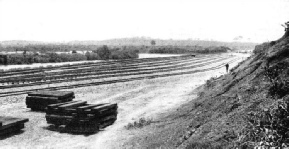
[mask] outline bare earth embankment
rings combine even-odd
[[[220,76],[225,73],[225,67],[192,74],[181,75],[152,79],[146,79],[134,81],[97,86],[93,86],[70,89],[76,93],[76,100],[84,100],[90,103],[96,103],[107,102],[118,103],[118,116],[117,120],[114,124],[95,134],[89,135],[74,135],[66,133],[61,133],[49,129],[45,119],[45,113],[37,112],[33,112],[26,108],[25,101],[25,95],[7,97],[3,97],[0,107],[0,111],[1,115],[6,116],[24,117],[29,118],[29,122],[25,124],[24,131],[16,135],[3,138],[0,138],[0,148],[160,148],[176,148],[177,143],[181,141],[178,139],[186,133],[186,128],[190,121],[186,120],[182,121],[181,115],[171,115],[176,112],[184,105],[195,98],[197,96],[196,92],[192,91],[212,77]],[[152,123],[141,128],[133,128],[128,130],[124,127],[140,118],[151,119]],[[230,65],[231,68],[247,56],[241,54],[235,56],[242,57]]]

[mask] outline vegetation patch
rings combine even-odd
[[[105,45],[97,48],[96,50],[88,51],[84,54],[82,53],[78,53],[74,50],[73,49],[71,53],[64,53],[46,52],[48,51],[43,52],[42,48],[44,48],[41,46],[29,45],[25,47],[27,48],[21,49],[25,51],[20,53],[8,54],[6,60],[4,57],[0,57],[0,65],[24,64],[41,63],[45,63],[66,62],[78,61],[93,60],[97,60],[118,59],[127,59],[138,58],[138,55],[139,51],[137,50],[128,50],[117,48],[109,48]],[[31,51],[27,51],[25,50],[34,47],[33,52]],[[16,48],[16,52],[20,49]],[[36,49],[39,48],[41,49]]]
[[[288,97],[280,101],[274,106],[273,106],[271,110],[266,109],[259,112],[250,112],[247,117],[247,124],[243,131],[243,136],[241,140],[240,141],[241,146],[246,146],[266,148],[282,148],[289,147],[289,118],[288,120],[289,114],[289,99]]]
[[[233,50],[229,48],[224,46],[212,46],[208,47],[196,46],[183,47],[171,46],[158,46],[156,47],[152,47],[151,51],[150,49],[149,52],[150,53],[168,54],[179,54],[196,53],[208,54],[213,53],[223,53]]]
[[[130,123],[124,127],[128,130],[131,129],[141,128],[145,126],[149,125],[154,121],[150,118],[140,118],[139,120],[135,121],[132,123]]]
[[[267,77],[271,84],[271,86],[269,89],[269,95],[273,96],[271,97],[281,98],[285,96],[285,95],[289,93],[289,83],[287,75],[289,73],[283,73],[287,71],[287,68],[289,65],[287,62],[281,62],[283,63],[278,63],[278,64],[272,67],[268,68],[266,68],[265,72],[265,76]]]

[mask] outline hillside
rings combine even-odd
[[[249,112],[256,111],[254,112],[261,111],[265,109],[270,109],[282,98],[288,94],[288,87],[287,87],[289,67],[289,42],[288,31],[281,39],[268,43],[264,43],[255,47],[254,54],[253,55],[231,70],[230,74],[208,80],[206,84],[199,89],[199,97],[189,104],[184,106],[179,113],[189,113],[182,116],[182,119],[191,121],[187,129],[188,133],[183,136],[177,145],[182,148],[191,148],[196,146],[211,147],[215,148],[220,147],[224,148],[225,146],[229,148],[234,147],[243,141],[245,137],[242,132],[247,123],[244,118]],[[275,72],[274,76],[271,75],[272,79],[276,81],[273,83],[267,77],[268,72]],[[286,82],[285,85],[281,83]],[[277,82],[277,85],[273,85]]]
[[[257,43],[243,42],[222,42],[218,41],[200,40],[171,40],[173,39],[167,40],[147,38],[146,38],[142,37],[144,38],[124,38],[114,39],[99,41],[77,41],[71,42],[69,43],[76,44],[88,44],[107,45],[115,45],[113,46],[124,45],[140,46],[144,45],[147,46],[151,45],[152,40],[156,41],[156,46],[196,46],[194,45],[207,47],[212,46],[225,46],[229,47],[233,49],[246,50],[250,49],[249,50],[253,49],[256,44]]]
[[[176,46],[180,47],[193,46],[201,46],[205,47],[214,46],[225,46],[230,48],[234,50],[249,50],[253,49],[256,44],[257,46],[257,43],[244,42],[222,42],[218,41],[200,40],[167,40],[157,39],[147,38],[143,37],[141,38],[135,37],[137,38],[125,38],[113,39],[98,41],[93,40],[85,41],[72,41],[64,43],[54,42],[48,42],[48,43],[32,41],[22,41],[18,40],[8,41],[4,41],[0,42],[0,44],[4,46],[11,45],[13,46],[18,45],[40,44],[58,44],[79,45],[98,45],[119,46],[149,46],[151,45],[151,41],[154,40],[156,41],[156,46]]]

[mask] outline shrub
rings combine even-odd
[[[280,63],[272,67],[268,68],[266,66],[265,75],[271,83],[271,87],[269,89],[269,95],[270,95],[277,98],[281,98],[285,96],[289,91],[289,83],[286,78],[286,77],[281,75],[282,71],[283,73],[286,68],[287,68],[288,64],[286,63]]]
[[[162,53],[179,54],[197,53],[209,54],[207,53],[221,53],[226,52],[232,49],[229,48],[224,46],[216,46],[204,47],[198,46],[184,47],[166,46],[162,46],[160,47],[154,47],[148,51],[150,52],[148,53]]]
[[[97,54],[98,53],[90,52],[86,52],[85,55],[88,61],[89,60],[98,60],[99,58]]]
[[[85,55],[76,53],[72,54],[71,54],[62,53],[58,55],[59,59],[61,59],[61,61],[65,62],[74,61],[78,61],[87,60],[87,57]]]
[[[49,61],[49,56],[45,55],[38,55],[40,56],[36,56],[34,59],[34,62],[37,63],[48,63]]]
[[[130,129],[137,128],[141,128],[145,126],[149,125],[153,122],[152,119],[150,119],[140,118],[139,120],[132,123],[130,123],[124,127],[129,130]]]
[[[266,148],[277,147],[281,148],[284,147],[289,147],[289,113],[288,100],[284,100],[280,102],[279,102],[276,107],[271,110],[265,110],[261,112],[250,112],[246,118],[248,123],[247,124],[242,133],[246,136],[242,139],[243,144],[251,144],[258,147],[262,147]]]
[[[29,64],[33,63],[64,62],[76,61],[91,60],[95,60],[104,59],[102,60],[111,59],[123,59],[138,58],[138,55],[139,51],[134,49],[134,47],[129,47],[127,50],[125,47],[122,49],[118,48],[110,49],[105,45],[101,47],[97,48],[97,50],[95,50],[95,46],[87,46],[86,48],[91,49],[89,50],[93,52],[86,52],[85,54],[77,53],[76,54],[76,50],[72,50],[72,54],[63,53],[59,54],[58,54],[54,52],[49,52],[49,51],[53,51],[53,48],[59,48],[59,49],[63,48],[67,50],[68,49],[73,49],[77,47],[79,47],[75,45],[71,47],[64,46],[64,48],[60,45],[54,45],[38,46],[34,45],[36,46],[29,46],[22,48],[21,47],[16,50],[24,50],[24,51],[29,48],[34,53],[29,55],[26,51],[24,55],[23,53],[10,54],[8,59],[7,64]],[[0,64],[6,64],[6,61],[2,58],[0,58]],[[42,53],[38,52],[35,51],[37,50],[42,51]]]
[[[99,58],[104,60],[109,59],[111,53],[107,46],[105,45],[103,46],[99,48],[98,48],[96,52],[99,57]]]
[[[213,88],[216,84],[215,78],[216,79],[215,77],[211,77],[210,79],[206,81],[205,86],[207,88]]]
[[[175,47],[157,47],[159,48],[154,48],[149,51],[149,53],[158,53],[163,54],[167,53],[168,55],[168,53],[173,54],[180,54],[193,52],[187,49]]]
[[[256,45],[253,51],[254,54],[264,53],[266,50],[267,49],[271,47],[270,43],[269,42],[265,42],[267,43],[264,43],[260,45]]]
[[[137,50],[114,50],[116,51],[112,51],[111,54],[110,58],[113,59],[125,59],[138,58],[138,55],[139,51]]]

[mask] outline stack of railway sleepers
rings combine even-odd
[[[70,102],[48,105],[47,108],[46,113],[46,117],[47,123],[52,124],[58,127],[62,125],[66,126],[64,131],[68,132],[77,133],[93,133],[98,131],[103,128],[112,124],[116,121],[117,117],[117,108],[118,108],[117,104],[111,104],[107,103],[99,104],[89,104],[88,105],[86,101],[70,101]]]
[[[23,128],[24,128],[24,123],[29,121],[27,120],[29,119],[23,118],[8,117],[0,116],[0,136],[9,134],[19,131]]]
[[[72,101],[73,98],[75,98],[74,92],[68,91],[38,91],[34,92],[30,92],[26,98],[26,102],[27,108],[31,108],[31,110],[40,111],[45,111],[47,105],[52,104],[67,102],[68,101]]]

